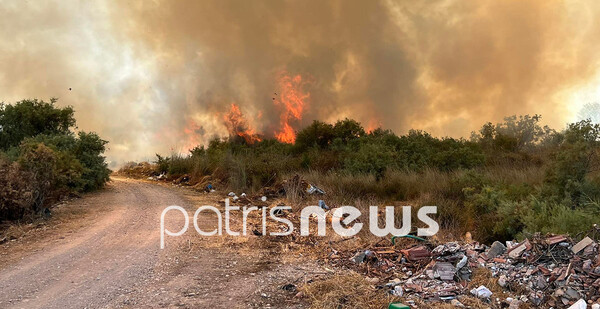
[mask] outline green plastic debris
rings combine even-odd
[[[403,303],[395,302],[397,303],[393,303],[389,304],[388,309],[409,309],[411,308],[407,305],[401,304]]]
[[[408,238],[417,240],[422,241],[427,241],[426,239],[411,235],[404,235],[402,236],[393,236],[391,239],[392,244],[395,245],[395,239],[398,238]]]

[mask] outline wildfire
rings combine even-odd
[[[191,149],[196,146],[199,145],[200,141],[198,137],[198,136],[202,136],[204,133],[204,128],[196,123],[196,122],[188,118],[186,126],[184,129],[185,137],[187,140],[184,145],[184,149],[188,150]]]
[[[275,136],[280,142],[289,143],[294,143],[296,138],[296,134],[291,124],[292,122],[296,122],[302,120],[302,115],[306,106],[306,102],[309,98],[311,94],[303,92],[302,88],[303,82],[301,75],[290,76],[286,74],[283,74],[279,81],[280,93],[274,100],[275,105],[280,107],[281,111],[280,118],[280,129],[275,132]]]
[[[367,127],[365,131],[368,133],[370,133],[374,131],[375,129],[380,128],[381,128],[381,122],[378,120],[374,118],[371,118],[368,123]]]
[[[231,106],[230,111],[224,115],[225,123],[229,132],[230,136],[239,136],[243,138],[249,145],[262,140],[250,126],[245,118],[242,113],[240,109],[236,104],[232,103]]]

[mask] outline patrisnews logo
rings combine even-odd
[[[247,216],[254,211],[261,212],[262,218],[262,235],[267,235],[267,228],[266,223],[267,217],[274,221],[288,225],[287,231],[281,232],[269,232],[270,236],[286,236],[292,234],[295,228],[293,223],[280,215],[287,211],[291,210],[291,206],[276,206],[271,208],[265,207],[260,208],[253,206],[248,207],[230,206],[228,197],[225,201],[225,207],[223,215],[215,206],[201,206],[195,212],[192,219],[195,231],[202,236],[208,236],[223,235],[223,224],[227,235],[234,236],[247,235]],[[396,228],[395,215],[395,210],[400,207],[385,206],[385,218],[383,227],[379,226],[379,206],[369,206],[369,231],[374,235],[379,237],[408,235],[412,228],[412,206],[402,206],[402,223],[400,228]],[[183,235],[188,229],[190,224],[190,217],[186,210],[180,206],[173,205],[165,208],[162,212],[160,222],[160,246],[163,250],[165,246],[165,235],[175,237]],[[334,232],[343,237],[349,237],[357,234],[365,227],[363,222],[354,222],[362,216],[361,211],[354,206],[342,206],[331,210],[331,224]],[[317,236],[326,236],[327,214],[324,209],[318,206],[307,206],[301,210],[300,227],[300,236],[310,236],[310,230],[311,218],[315,218],[317,226]],[[439,230],[439,224],[428,215],[437,214],[437,206],[424,206],[418,209],[417,217],[426,227],[417,229],[417,236],[434,236]],[[184,223],[180,230],[176,232],[171,231],[165,228],[165,218],[170,211],[180,212],[184,218]],[[200,228],[198,224],[198,217],[203,211],[214,212],[218,220],[215,229],[207,231]],[[230,213],[233,211],[242,211],[243,224],[240,231],[231,230]]]

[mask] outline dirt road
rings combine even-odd
[[[88,214],[78,218],[80,227],[70,231],[61,231],[32,240],[25,250],[13,250],[5,246],[3,256],[8,262],[0,268],[0,308],[190,308],[305,307],[293,300],[291,295],[278,291],[277,287],[305,273],[303,266],[281,264],[275,259],[264,258],[269,253],[252,255],[237,254],[226,248],[201,248],[192,245],[194,235],[168,239],[165,251],[159,248],[160,233],[159,226],[161,212],[167,205],[179,205],[189,209],[191,214],[199,202],[210,203],[215,201],[192,201],[179,190],[160,185],[124,179],[115,179],[106,189],[71,202],[64,207],[88,207],[95,210],[94,215]],[[166,225],[176,232],[182,223],[180,216],[171,216]],[[200,221],[209,219],[200,217]]]

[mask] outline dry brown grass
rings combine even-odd
[[[364,277],[356,273],[351,273],[343,275],[336,275],[324,280],[315,281],[303,287],[302,290],[311,303],[311,308],[369,308],[376,309],[387,308],[388,304],[394,301],[399,301],[399,299],[374,288]]]

